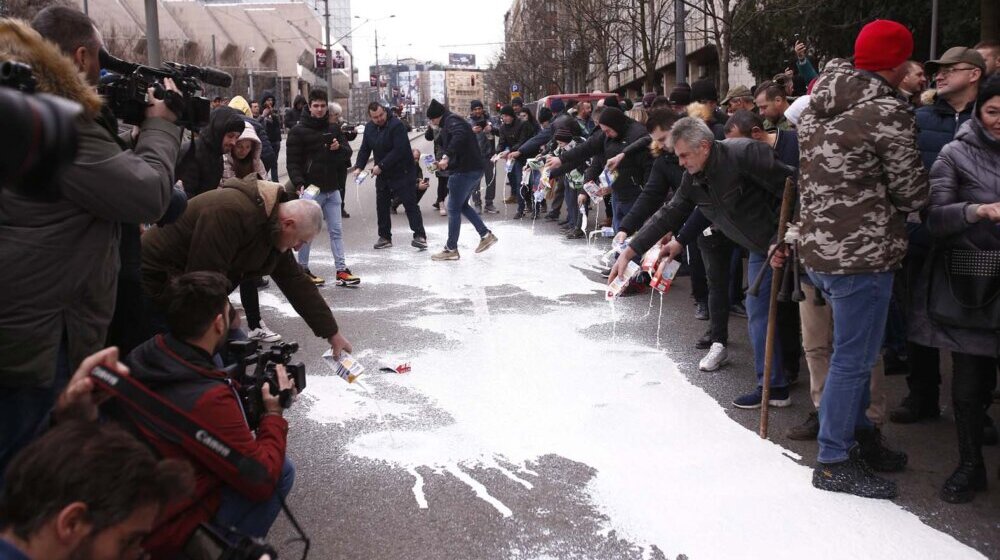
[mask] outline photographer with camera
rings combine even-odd
[[[212,356],[224,346],[235,312],[228,300],[231,285],[224,275],[214,272],[191,272],[172,279],[167,294],[166,319],[170,332],[155,336],[134,350],[125,360],[131,377],[179,409],[231,449],[262,464],[267,472],[266,480],[257,483],[235,477],[202,450],[192,449],[166,435],[147,419],[122,406],[112,407],[111,414],[133,428],[163,457],[188,459],[195,468],[195,491],[191,498],[179,503],[168,511],[146,543],[154,558],[174,558],[199,523],[209,522],[223,532],[232,529],[239,535],[263,538],[280,511],[281,501],[291,491],[295,469],[285,456],[288,424],[284,417],[280,394],[285,393],[289,405],[295,390],[281,363],[274,367],[278,387],[267,387],[254,397],[260,399],[263,411],[259,419],[248,419],[257,429],[251,432],[240,395],[247,389],[215,367]]]
[[[137,136],[126,141],[118,137],[115,119],[105,111],[95,89],[99,82],[101,36],[89,18],[73,8],[53,7],[40,11],[31,27],[18,20],[0,19],[0,60],[18,61],[32,67],[38,91],[75,101],[83,107],[84,113],[75,123],[78,142],[76,157],[57,181],[58,193],[46,202],[6,189],[0,191],[0,285],[4,295],[0,300],[0,423],[0,468],[36,433],[73,368],[86,356],[103,347],[114,310],[120,263],[119,246],[124,224],[156,222],[166,213],[173,190],[173,166],[179,149],[181,130],[173,124],[177,117],[164,102],[151,97]]]
[[[7,483],[0,494],[0,560],[64,560],[135,559],[144,558],[143,541],[150,533],[158,517],[173,501],[187,496],[192,486],[192,470],[187,463],[171,459],[159,460],[148,447],[117,426],[89,422],[69,422],[53,429],[24,449],[12,462],[7,474]]]

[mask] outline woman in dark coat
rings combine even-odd
[[[960,282],[974,282],[979,286],[992,284],[992,292],[1000,291],[1000,198],[1000,76],[984,85],[977,101],[975,115],[961,127],[955,139],[943,148],[931,170],[931,198],[928,210],[927,225],[938,253],[947,252],[949,259],[933,259],[934,267],[950,267],[948,282],[934,281],[935,290],[929,289],[931,278],[941,278],[930,266],[924,273],[923,297],[913,298],[918,320],[914,326],[916,342],[952,352],[953,364],[952,396],[959,444],[960,464],[943,486],[941,496],[946,502],[959,503],[971,501],[975,493],[986,489],[986,471],[981,451],[985,413],[991,402],[996,383],[1000,336],[996,330],[969,327],[967,321],[943,319],[940,313],[930,316],[928,302],[938,302],[949,289],[963,299],[976,296],[961,287]],[[969,270],[959,270],[964,259],[973,264]]]

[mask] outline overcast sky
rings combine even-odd
[[[368,79],[368,67],[375,63],[375,26],[378,31],[379,57],[382,64],[393,64],[397,58],[415,58],[422,61],[429,60],[446,64],[449,52],[475,54],[478,67],[485,68],[493,57],[501,49],[502,44],[482,44],[503,42],[503,16],[513,2],[509,0],[435,0],[425,1],[379,0],[352,0],[352,15],[379,20],[364,25],[353,33],[355,63],[361,82]],[[389,19],[382,19],[392,14],[396,17]],[[351,19],[357,24],[363,20]]]

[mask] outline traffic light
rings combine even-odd
[[[499,112],[503,105],[502,103],[498,101],[496,104],[496,110]]]

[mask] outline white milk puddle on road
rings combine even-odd
[[[582,334],[588,327],[613,321],[600,284],[588,280],[574,267],[588,266],[595,251],[518,228],[496,227],[500,243],[484,255],[474,255],[469,245],[477,240],[467,226],[459,243],[464,256],[458,263],[432,263],[421,254],[405,269],[381,274],[379,281],[414,286],[434,294],[416,307],[455,299],[447,314],[424,315],[406,324],[446,336],[450,350],[380,347],[379,351],[411,354],[414,371],[407,375],[380,374],[372,396],[333,378],[311,377],[307,391],[312,401],[308,416],[318,422],[335,424],[372,417],[419,417],[424,406],[380,400],[381,412],[370,403],[381,387],[394,386],[422,396],[455,421],[450,425],[419,430],[378,429],[355,437],[348,446],[350,454],[395,465],[412,476],[415,506],[434,508],[437,496],[425,492],[426,476],[451,474],[498,512],[497,523],[519,514],[472,474],[477,468],[498,470],[527,501],[540,482],[535,465],[540,457],[552,454],[590,466],[597,471],[585,489],[595,507],[609,518],[608,527],[641,546],[656,545],[671,558],[682,552],[692,558],[973,558],[982,556],[950,536],[924,525],[917,517],[892,503],[824,492],[811,488],[811,469],[785,457],[786,450],[731,421],[716,401],[686,380],[666,354],[630,341],[629,330],[652,326],[630,302],[618,302],[614,341],[592,339]],[[553,300],[567,294],[591,294],[594,302],[506,314],[489,311],[484,288],[515,283],[533,296]],[[431,234],[442,238],[444,228],[432,229]]]

